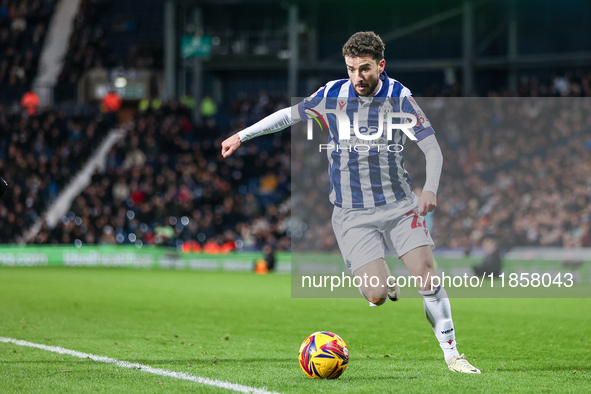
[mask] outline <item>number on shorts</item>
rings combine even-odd
[[[417,212],[413,210],[412,210],[406,213],[407,218],[409,216],[413,216],[413,219],[411,224],[411,228],[414,229],[418,227],[422,227],[426,229],[426,226],[427,228],[424,218],[422,221],[422,225],[419,221],[418,223],[419,217],[419,216]]]

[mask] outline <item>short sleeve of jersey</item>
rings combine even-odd
[[[402,93],[408,92],[408,95],[402,96],[401,94],[402,106],[402,112],[406,113],[410,113],[416,116],[417,122],[416,126],[412,129],[414,134],[417,139],[416,142],[418,142],[430,135],[435,133],[428,119],[425,114],[421,109],[414,98],[410,95],[410,91],[405,87]]]
[[[326,86],[323,86],[314,93],[299,103],[297,107],[299,116],[302,121],[307,121],[310,117],[306,111],[308,110],[312,110],[316,107],[323,101],[325,97]]]

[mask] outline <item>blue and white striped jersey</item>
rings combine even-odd
[[[329,167],[330,184],[329,199],[333,205],[343,208],[368,208],[389,204],[411,195],[411,179],[404,167],[404,159],[400,149],[385,149],[388,144],[404,145],[407,137],[401,129],[395,129],[392,134],[392,140],[387,141],[385,128],[381,139],[370,141],[358,139],[352,130],[354,114],[358,112],[359,130],[362,134],[374,135],[378,128],[379,121],[384,122],[387,112],[401,112],[413,114],[417,119],[417,124],[411,130],[418,141],[434,133],[430,123],[411,95],[410,90],[394,79],[389,78],[384,71],[380,76],[382,87],[374,97],[357,97],[349,79],[336,80],[328,83],[298,105],[299,117],[305,122],[315,114],[322,114],[324,110],[337,110],[345,112],[349,117],[351,129],[351,140],[339,140],[337,116],[326,112],[323,116],[329,129],[328,145],[332,146],[327,152]],[[370,144],[378,144],[382,147],[365,148]],[[359,144],[367,144],[363,148]]]

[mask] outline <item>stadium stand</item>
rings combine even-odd
[[[229,102],[217,103],[216,114],[197,121],[191,108],[176,101],[142,107],[129,123],[122,123],[128,136],[109,153],[106,173],[97,173],[56,229],[44,226],[31,243],[129,244],[138,242],[176,246],[193,241],[198,248],[232,242],[243,249],[259,249],[268,243],[280,250],[290,249],[290,237],[304,237],[308,249],[337,250],[330,226],[330,211],[304,205],[315,199],[291,201],[291,149],[289,132],[266,136],[244,145],[230,160],[222,160],[218,153],[221,140],[289,103],[287,96],[252,91],[248,94],[233,91]],[[432,233],[438,246],[468,249],[482,246],[488,238],[506,238],[516,245],[569,246],[589,246],[591,216],[588,172],[591,161],[588,137],[591,107],[583,100],[579,117],[561,117],[552,120],[554,127],[545,127],[528,119],[527,113],[537,110],[530,100],[506,110],[508,119],[476,117],[474,122],[441,122],[437,132],[446,159]],[[0,172],[14,186],[0,204],[0,243],[21,242],[23,232],[41,215],[78,170],[107,131],[117,125],[114,117],[94,111],[83,115],[51,109],[29,117],[13,111],[2,111],[0,122]],[[89,68],[162,68],[161,48],[152,44],[162,38],[149,26],[163,23],[159,10],[131,11],[139,1],[82,0],[55,95],[56,101],[74,99],[78,81]],[[0,103],[15,103],[31,87],[43,39],[55,2],[50,0],[24,1],[4,0],[0,2]],[[591,72],[588,68],[546,74],[522,71],[516,97],[591,97]],[[462,86],[457,82],[449,86],[435,85],[414,95],[450,99],[462,96]],[[406,156],[417,187],[422,181],[422,154],[411,144],[407,144]],[[322,199],[328,182],[324,172],[315,174],[301,173]],[[307,223],[290,223],[291,203],[305,209]],[[478,111],[478,101],[458,100],[455,114]],[[492,98],[514,96],[505,87],[479,93]],[[436,106],[425,109],[430,118],[442,118]],[[535,137],[526,138],[514,129],[533,129]],[[565,198],[557,199],[560,188],[573,191]]]
[[[192,121],[189,111],[177,102],[168,102],[159,109],[140,112],[128,127],[127,139],[110,152],[106,174],[95,174],[92,183],[75,201],[68,216],[54,229],[43,228],[33,243],[135,243],[178,245],[187,241],[196,241],[200,247],[213,240],[220,246],[229,240],[244,248],[259,248],[270,242],[280,250],[289,249],[292,232],[289,221],[290,207],[290,136],[287,132],[265,137],[256,144],[245,144],[230,161],[221,160],[218,147],[222,137],[255,122],[286,103],[285,99],[261,94],[236,100],[229,106],[230,130],[219,130],[213,118],[198,122]],[[438,133],[444,156],[455,160],[447,160],[439,194],[440,204],[435,217],[433,235],[438,246],[468,249],[481,246],[487,238],[509,237],[515,245],[589,246],[589,219],[591,215],[587,174],[591,160],[587,132],[591,119],[558,118],[552,128],[541,128],[537,139],[525,141],[504,126],[513,122],[526,122],[524,114],[532,109],[526,99],[501,125],[496,119],[484,119],[482,124],[459,124],[455,134],[450,131],[454,125],[447,125]],[[18,114],[4,117],[3,130],[12,130],[11,138],[3,140],[3,168],[9,160],[19,164],[11,170],[28,171],[28,176],[9,172],[7,179],[19,185],[5,201],[0,216],[3,220],[2,243],[17,240],[22,228],[30,225],[82,164],[93,142],[92,138],[108,127],[101,115],[82,117],[50,112],[23,122]],[[304,235],[308,247],[322,250],[337,249],[330,226],[330,212],[310,207],[308,230]],[[407,144],[407,163],[421,162],[421,153],[411,144]],[[325,173],[309,176],[320,192],[328,185]],[[558,205],[558,192],[562,187],[574,191]],[[418,175],[414,185],[421,185],[422,167],[413,165],[411,172]],[[478,110],[455,104],[458,113]],[[435,118],[439,117],[435,108],[424,108]],[[569,142],[555,149],[560,140]],[[590,113],[589,108],[581,108],[582,113]],[[24,133],[15,131],[24,126]],[[472,129],[485,130],[474,134]]]
[[[286,235],[289,209],[286,200],[289,193],[289,147],[278,152],[255,145],[245,148],[231,161],[222,161],[219,155],[220,134],[208,123],[193,125],[185,109],[176,102],[170,102],[157,111],[150,110],[138,114],[128,129],[127,138],[109,154],[106,174],[95,174],[92,184],[75,200],[70,213],[54,230],[43,229],[34,242],[73,243],[78,240],[84,243],[154,243],[175,246],[185,241],[197,241],[204,246],[212,239],[219,244],[238,241],[242,248],[259,248],[268,242],[285,251],[290,245]],[[270,146],[276,146],[275,140],[268,140]]]
[[[5,105],[20,101],[20,97],[29,90],[37,71],[40,52],[43,44],[48,23],[54,8],[54,0],[3,0],[0,4],[0,103]]]
[[[484,91],[480,92],[482,96],[496,97],[591,97],[591,70],[578,68],[567,72],[557,73],[551,76],[541,76],[534,73],[522,73],[516,94],[512,94],[507,87],[501,87],[495,90]],[[450,86],[432,85],[420,94],[425,97],[463,97],[461,84],[456,83]]]
[[[161,31],[152,27],[161,24],[161,14],[156,8],[148,7],[136,0],[132,0],[124,2],[116,2],[112,0],[83,0],[74,23],[74,33],[71,37],[64,65],[54,94],[58,100],[72,100],[76,98],[77,84],[84,73],[93,68],[104,68],[108,69],[119,67],[126,69],[140,68],[162,69],[162,54],[161,45],[153,43],[161,37]],[[142,15],[134,18],[129,15]],[[125,15],[133,19],[126,19]]]
[[[74,21],[74,31],[71,36],[67,53],[63,67],[58,79],[58,84],[55,89],[55,95],[58,100],[75,98],[75,93],[77,89],[77,84],[84,72],[92,68],[115,67],[115,60],[112,50],[107,44],[105,37],[104,15],[109,13],[112,5],[112,1],[83,0]]]
[[[0,204],[0,243],[14,243],[20,241],[24,233],[48,207],[82,166],[94,148],[110,128],[114,126],[114,117],[96,112],[85,114],[68,114],[62,111],[45,111],[34,117],[23,117],[20,111],[14,112],[0,111],[0,172],[11,186]]]
[[[589,169],[591,169],[591,116],[591,99],[558,99],[538,100],[507,98],[441,99],[423,99],[423,108],[436,128],[444,159],[444,166],[438,194],[438,207],[434,215],[433,237],[437,246],[464,249],[480,248],[487,239],[508,243],[513,246],[556,246],[575,247],[588,246],[590,241],[591,206]],[[329,186],[326,174],[316,169],[309,171],[296,161],[299,187],[306,191],[306,198],[294,198],[296,216],[305,226],[308,230],[300,234],[301,239],[293,242],[294,247],[305,246],[306,250],[337,250],[330,223],[331,211],[328,204],[320,208],[318,201],[324,201]],[[413,187],[420,187],[424,181],[424,156],[415,144],[407,142],[404,152],[406,167],[413,177]],[[521,134],[521,130],[535,130],[534,134],[526,138]],[[496,113],[485,110],[496,106],[500,109]],[[304,157],[303,151],[296,151],[295,156]],[[571,190],[567,197],[560,190]]]

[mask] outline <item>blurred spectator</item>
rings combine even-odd
[[[200,111],[202,116],[206,118],[208,118],[216,115],[218,111],[217,104],[211,97],[207,96],[206,97],[202,99],[200,106]]]
[[[120,96],[115,92],[110,92],[105,95],[101,101],[101,110],[104,112],[114,112],[118,111],[122,104],[122,100]]]
[[[35,115],[40,103],[39,98],[35,92],[31,91],[29,91],[22,96],[21,101],[21,107],[26,110],[29,116],[33,116]]]

